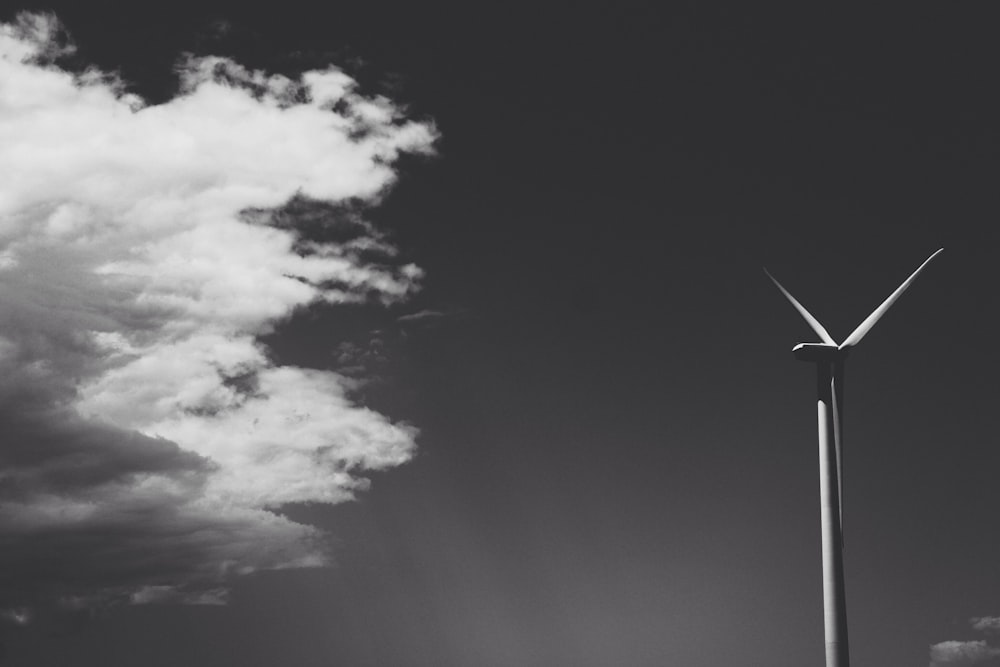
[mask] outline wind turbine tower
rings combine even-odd
[[[815,363],[817,370],[817,403],[821,512],[824,619],[827,667],[850,667],[843,562],[843,460],[844,367],[849,352],[872,328],[942,248],[932,254],[879,306],[841,343],[837,344],[820,322],[765,269],[768,276],[823,342],[819,343],[800,343],[792,349],[797,360]]]

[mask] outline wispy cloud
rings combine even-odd
[[[325,564],[324,536],[273,511],[286,502],[340,502],[367,486],[364,472],[399,465],[413,454],[415,429],[352,402],[352,381],[330,371],[275,365],[258,339],[304,308],[369,300],[397,302],[417,289],[421,270],[397,261],[392,246],[358,219],[349,238],[315,232],[344,223],[315,214],[299,227],[297,212],[338,202],[377,202],[396,178],[392,163],[403,152],[430,152],[436,134],[432,125],[406,120],[389,99],[359,95],[353,80],[334,66],[293,79],[250,70],[226,58],[186,56],[178,66],[182,93],[163,104],[148,105],[107,72],[66,72],[54,63],[73,48],[52,15],[22,14],[14,24],[0,26],[0,380],[0,418],[6,434],[0,460],[0,607],[17,611],[37,600],[219,603],[228,577],[263,569]]]
[[[969,620],[974,629],[982,632],[993,633],[1000,632],[1000,617],[975,617]]]
[[[413,322],[432,321],[437,320],[445,316],[443,312],[435,310],[425,309],[398,317],[397,320],[402,323]]]

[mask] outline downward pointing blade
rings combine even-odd
[[[834,442],[837,466],[838,500],[840,515],[842,539],[842,549],[843,543],[844,485],[844,451],[843,446],[844,398],[844,360],[840,359],[834,363],[834,371],[832,377],[832,389],[831,393],[833,402],[834,430]]]
[[[848,348],[857,344],[864,337],[914,280],[934,257],[944,250],[941,248],[928,257],[888,298],[865,319],[844,341],[840,346],[841,349]]]
[[[824,343],[836,346],[837,344],[827,331],[813,315],[784,288],[765,268],[764,272],[805,320],[809,325],[820,337]]]

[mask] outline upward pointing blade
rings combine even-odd
[[[836,346],[837,344],[827,331],[814,316],[783,287],[765,268],[764,272],[772,281],[787,299],[800,314],[814,331],[820,336],[824,343]]]
[[[840,349],[848,348],[857,344],[870,330],[908,287],[929,262],[941,252],[943,247],[931,255],[874,311],[848,336],[840,346]]]

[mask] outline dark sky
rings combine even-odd
[[[235,580],[228,606],[122,606],[6,630],[6,665],[385,667],[620,667],[819,664],[824,655],[813,368],[792,359],[791,346],[815,338],[762,274],[764,264],[841,340],[937,247],[946,249],[854,353],[848,368],[846,443],[846,578],[852,654],[857,665],[927,665],[929,646],[946,641],[994,641],[969,627],[969,618],[1000,615],[996,409],[998,245],[999,44],[986,5],[876,8],[614,5],[585,9],[569,3],[420,8],[368,2],[363,8],[332,4],[323,9],[56,8],[85,61],[120,73],[143,97],[156,102],[174,94],[173,62],[181,51],[230,56],[247,66],[292,74],[332,61],[369,91],[408,105],[410,117],[433,120],[441,134],[436,157],[405,157],[393,192],[366,213],[425,274],[423,290],[405,303],[310,309],[266,338],[281,363],[334,369],[334,349],[348,342],[365,351],[368,379],[357,400],[420,429],[415,460],[376,475],[354,503],[285,506],[287,516],[326,529],[335,539],[335,566],[262,572]],[[400,321],[398,317],[423,311],[440,315]]]

